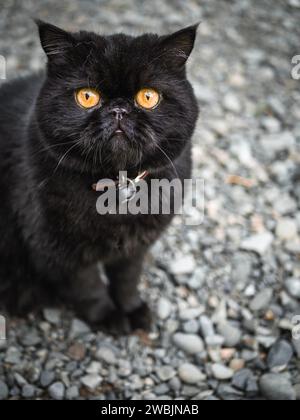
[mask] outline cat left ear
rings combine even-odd
[[[74,46],[74,40],[71,34],[51,24],[49,24],[40,20],[35,20],[38,27],[40,38],[41,44],[45,52],[49,59],[49,60],[53,57],[61,55],[65,53],[66,51]]]
[[[162,37],[161,42],[161,46],[164,51],[169,51],[170,54],[166,54],[166,57],[170,63],[177,67],[181,67],[185,65],[187,61],[193,50],[197,34],[197,30],[200,23],[186,28],[185,28],[173,34],[168,36]]]

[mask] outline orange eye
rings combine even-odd
[[[96,90],[88,88],[84,88],[79,90],[76,92],[76,100],[78,104],[82,107],[86,109],[89,109],[94,107],[98,105],[100,101],[100,95]]]
[[[156,90],[152,89],[142,89],[137,93],[136,98],[135,98],[138,105],[143,108],[147,110],[151,110],[153,109],[159,104],[160,100],[160,95]]]

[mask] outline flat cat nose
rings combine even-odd
[[[129,112],[124,108],[118,107],[114,107],[116,108],[111,109],[110,113],[113,114],[114,114],[115,118],[119,121],[123,119],[124,115],[128,114]]]

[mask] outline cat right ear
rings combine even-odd
[[[71,48],[74,47],[74,40],[71,34],[51,24],[44,22],[40,20],[36,19],[35,21],[38,27],[41,44],[46,54],[50,60],[63,55]]]
[[[179,69],[183,67],[186,63],[193,50],[196,38],[198,28],[200,23],[185,28],[168,36],[161,37],[160,44],[160,48],[162,49],[163,53],[162,57],[167,60],[168,64],[175,68]]]

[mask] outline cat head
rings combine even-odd
[[[49,24],[37,21],[42,46],[48,58],[46,78],[36,105],[37,119],[42,137],[51,154],[61,166],[91,173],[100,173],[106,176],[114,176],[122,170],[134,173],[144,170],[156,170],[170,165],[172,161],[179,157],[191,139],[198,114],[198,106],[191,86],[186,78],[186,63],[193,49],[198,25],[192,26],[168,36],[161,36],[150,34],[134,37],[121,34],[109,36],[102,36],[87,32],[70,33]]]

